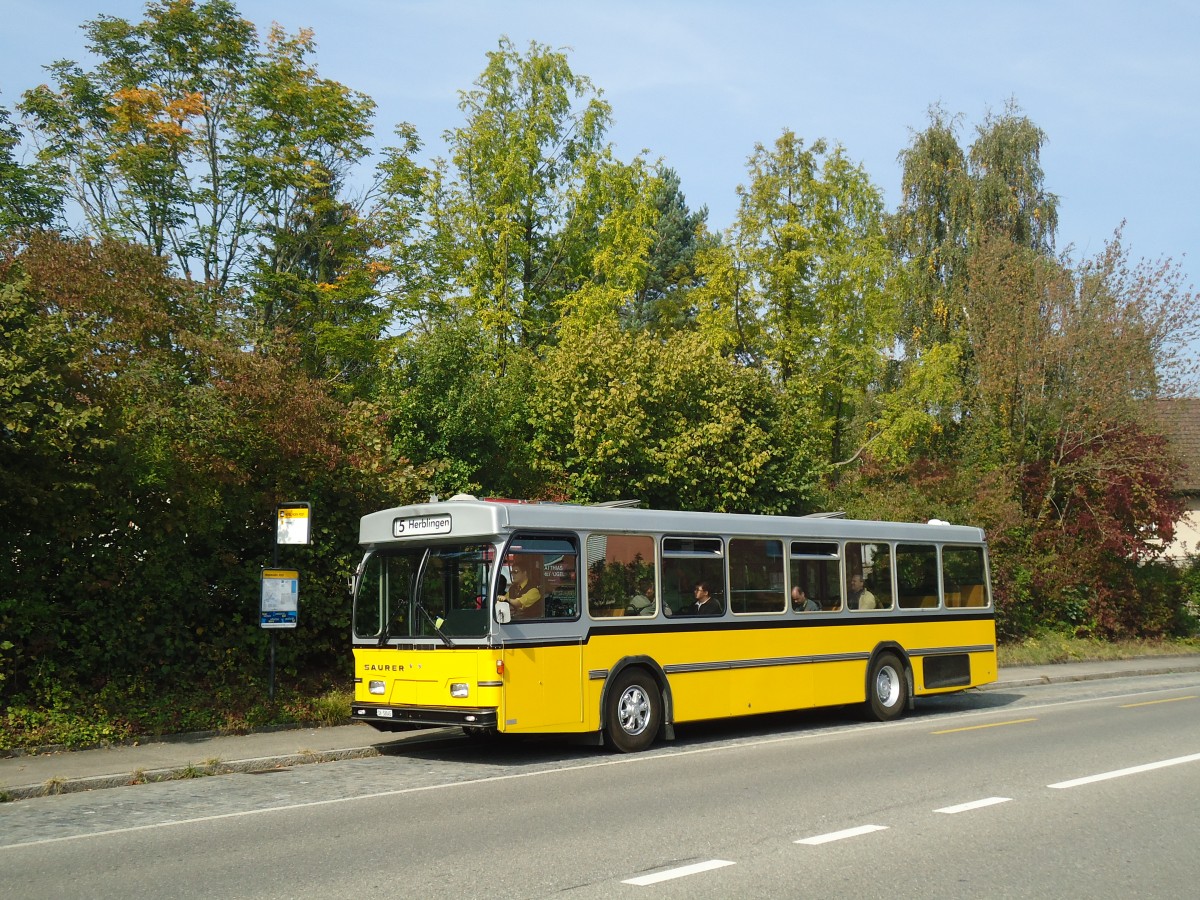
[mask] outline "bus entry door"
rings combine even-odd
[[[501,730],[511,732],[535,731],[559,727],[566,729],[583,722],[583,699],[582,644],[578,642],[550,645],[505,645],[503,651],[504,673],[504,696],[501,714]]]

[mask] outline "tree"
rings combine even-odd
[[[700,279],[696,267],[696,254],[700,247],[711,242],[706,232],[707,206],[695,211],[689,211],[678,174],[672,169],[666,168],[659,173],[653,200],[657,215],[653,229],[654,240],[647,263],[645,280],[622,311],[622,318],[628,327],[648,330],[661,336],[685,326],[695,317],[689,303],[690,288]]]
[[[1157,364],[1172,344],[1181,345],[1195,333],[1200,318],[1189,295],[1158,268],[1144,265],[1130,271],[1118,235],[1095,260],[1087,261],[1075,271],[1002,237],[985,242],[972,260],[971,339],[979,375],[978,400],[973,406],[973,422],[991,436],[994,458],[1045,471],[1036,494],[1026,494],[1025,507],[1033,520],[1060,528],[1073,515],[1068,499],[1078,478],[1091,483],[1096,497],[1112,476],[1096,464],[1115,441],[1128,454],[1129,435],[1154,431],[1146,399],[1158,396],[1162,382]],[[1163,527],[1154,511],[1143,522],[1129,521],[1123,553],[1140,559],[1155,554],[1149,538]],[[1146,439],[1144,451],[1125,458],[1128,474],[1165,466],[1161,444]],[[1149,490],[1156,498],[1165,483]],[[1136,519],[1136,503],[1126,510]],[[1150,481],[1165,480],[1159,472]],[[1159,496],[1150,505],[1166,502]]]
[[[141,24],[103,15],[85,24],[89,51],[101,61],[91,72],[68,60],[49,66],[54,82],[26,92],[21,108],[34,125],[42,161],[63,171],[70,194],[93,232],[133,238],[173,261],[180,273],[223,290],[245,272],[258,233],[276,234],[305,196],[340,183],[339,178],[364,155],[373,103],[366,97],[319,76],[308,58],[314,50],[311,31],[288,36],[276,26],[261,48],[252,24],[241,18],[231,0],[151,0]]]
[[[1003,240],[1056,267],[1053,252],[1058,200],[1046,190],[1039,155],[1047,136],[1010,101],[1002,115],[989,114],[977,128],[975,141],[965,154],[958,142],[958,122],[936,106],[929,110],[929,125],[900,156],[903,163],[902,198],[899,209],[888,221],[889,242],[901,259],[893,287],[901,299],[900,326],[894,340],[903,351],[890,378],[895,392],[882,406],[875,452],[899,460],[930,452],[951,454],[970,415],[971,394],[978,377],[975,354],[981,347],[973,335],[969,315],[988,315],[975,293],[1000,303],[990,286],[971,277],[971,262],[986,247]]]
[[[1014,245],[1045,255],[1053,253],[1058,218],[1057,214],[1058,198],[1046,190],[1044,173],[1040,161],[1041,150],[1048,139],[1046,133],[1021,112],[1015,101],[1009,101],[1002,116],[989,113],[979,126],[969,154],[972,200],[973,240],[977,242],[1000,235],[1007,237]]]
[[[748,165],[749,184],[739,189],[739,213],[723,248],[703,253],[699,267],[706,285],[695,294],[706,310],[700,314],[710,333],[723,330],[736,337],[733,353],[762,365],[788,393],[819,398],[809,430],[825,442],[827,462],[839,461],[845,451],[848,428],[869,387],[880,377],[883,354],[894,331],[894,315],[885,286],[890,258],[882,239],[882,198],[861,167],[847,160],[842,149],[817,140],[810,148],[792,132],[785,131],[770,150],[759,144]]]
[[[937,105],[929,110],[929,124],[923,132],[914,134],[911,145],[899,154],[902,165],[901,199],[897,212],[888,219],[888,234],[892,248],[904,262],[897,285],[903,291],[900,338],[909,356],[919,357],[925,348],[939,343],[952,343],[960,324],[957,313],[956,294],[966,260],[971,223],[971,184],[965,155],[957,139],[957,119],[951,118]]]
[[[592,260],[583,238],[595,229],[599,218],[592,189],[605,153],[604,136],[612,113],[588,79],[572,72],[564,55],[534,42],[524,56],[504,37],[473,89],[462,93],[460,106],[468,121],[447,133],[456,180],[442,176],[439,202],[430,211],[436,229],[453,237],[440,247],[451,254],[449,266],[454,288],[493,337],[498,349],[515,346],[535,347],[547,340],[556,316],[556,302],[579,286],[589,273],[580,269]]]
[[[702,334],[685,330],[662,340],[642,332],[625,330],[612,319],[584,328],[567,328],[538,371],[537,392],[529,406],[536,463],[548,484],[561,485],[567,497],[582,502],[635,498],[652,507],[771,513],[795,511],[812,498],[812,453],[803,430],[784,427],[775,389],[761,370],[739,364],[708,344]]]
[[[34,235],[22,246],[8,245],[0,262],[5,331],[0,399],[3,424],[0,455],[4,470],[0,522],[9,551],[0,555],[6,589],[0,616],[15,645],[13,665],[19,676],[7,680],[6,689],[47,691],[53,683],[98,679],[127,666],[148,640],[162,639],[167,623],[144,615],[149,596],[132,585],[150,571],[146,548],[162,536],[161,522],[148,513],[159,475],[164,438],[151,427],[133,438],[130,426],[154,418],[189,377],[185,351],[187,326],[195,321],[188,289],[177,289],[150,253],[114,241],[70,242],[48,235]],[[155,590],[153,596],[170,597],[172,592]]]
[[[61,191],[55,184],[52,173],[40,165],[24,166],[14,157],[21,144],[20,133],[10,121],[9,111],[0,105],[0,236],[23,231],[48,228],[61,213],[62,198]]]
[[[564,56],[534,43],[523,56],[504,38],[474,89],[461,95],[468,122],[448,134],[453,160],[426,171],[412,161],[418,143],[410,133],[383,166],[385,257],[408,332],[394,342],[393,363],[379,401],[390,413],[396,448],[416,462],[434,467],[439,491],[479,490],[521,497],[563,496],[564,484],[547,468],[537,467],[528,408],[541,371],[541,357],[567,333],[611,325],[644,285],[660,214],[654,203],[661,183],[639,158],[627,164],[614,159],[603,138],[610,112],[588,80],[572,73]]]
[[[0,572],[7,589],[0,599],[0,623],[12,647],[0,657],[0,690],[44,701],[52,695],[85,704],[138,691],[244,684],[260,673],[265,644],[253,612],[259,569],[270,559],[274,507],[280,500],[306,497],[320,510],[316,539],[305,560],[306,607],[299,642],[282,654],[281,665],[326,671],[340,660],[348,613],[342,591],[356,555],[357,518],[387,502],[411,501],[427,488],[416,469],[390,452],[379,411],[361,403],[341,403],[284,348],[270,356],[246,351],[230,319],[200,287],[169,275],[164,262],[144,248],[109,238],[93,243],[37,234],[0,257],[1,325],[5,339],[0,353],[0,526],[6,541]]]
[[[387,413],[393,451],[428,473],[432,489],[443,496],[461,492],[526,498],[541,495],[541,486],[534,469],[526,407],[531,390],[532,359],[520,350],[510,350],[510,365],[503,370],[496,365],[492,337],[475,317],[439,323],[427,331],[413,330],[395,343],[394,359],[381,385],[379,405]]]
[[[967,396],[956,446],[956,465],[982,482],[1001,476],[1020,516],[994,523],[997,580],[1011,591],[1004,618],[1009,633],[1022,634],[1034,627],[1064,623],[1104,636],[1160,633],[1170,625],[1159,607],[1130,601],[1138,595],[1136,565],[1156,558],[1180,510],[1172,489],[1175,463],[1151,419],[1147,399],[1158,395],[1164,381],[1156,364],[1196,332],[1197,315],[1191,294],[1180,289],[1177,269],[1147,265],[1130,268],[1118,238],[1097,258],[1073,267],[998,233],[972,249],[965,277],[972,286],[963,315],[976,383]]]
[[[269,241],[264,243],[249,279],[254,305],[260,312],[256,343],[264,351],[294,342],[305,373],[333,385],[344,397],[371,397],[379,369],[382,338],[392,320],[392,310],[379,299],[379,286],[387,268],[373,258],[375,228],[349,204],[338,200],[335,186],[322,185],[300,198],[284,222],[271,228]]]
[[[965,153],[958,142],[959,117],[951,117],[938,106],[930,107],[927,129],[913,135],[912,144],[899,155],[902,163],[902,198],[896,213],[887,220],[890,245],[903,261],[902,278],[898,283],[905,300],[898,337],[910,359],[919,359],[927,349],[942,344],[961,343],[963,298],[970,288],[965,279],[969,254],[984,241],[1002,235],[1014,243],[1046,256],[1052,255],[1057,223],[1057,198],[1046,190],[1039,154],[1048,137],[1010,101],[1003,115],[988,114],[976,130],[976,140]]]

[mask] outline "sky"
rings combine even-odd
[[[721,231],[733,223],[748,156],[789,128],[809,144],[822,137],[862,165],[892,210],[900,198],[900,154],[926,125],[932,104],[961,117],[960,143],[966,148],[983,119],[1012,101],[1048,136],[1042,158],[1046,188],[1060,198],[1058,248],[1079,259],[1097,256],[1124,221],[1123,244],[1134,259],[1174,259],[1191,285],[1200,285],[1200,5],[1188,0],[1007,0],[1003,2],[886,0],[639,0],[545,0],[423,0],[235,0],[238,10],[264,34],[274,21],[290,33],[313,28],[319,72],[375,99],[378,146],[386,145],[396,122],[413,123],[430,157],[444,153],[443,132],[463,124],[458,92],[470,89],[504,34],[523,52],[532,41],[566,52],[573,73],[588,76],[612,106],[615,122],[608,136],[626,161],[642,151],[676,169],[689,207],[708,206],[710,227]],[[140,21],[146,8],[140,0],[0,0],[0,103],[11,110],[25,90],[45,80],[43,66],[59,58],[88,61],[81,24],[102,14]]]

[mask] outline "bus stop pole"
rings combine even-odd
[[[275,680],[276,629],[272,628],[269,632],[269,673],[268,696],[269,703],[274,703]],[[279,569],[279,551],[278,532],[274,542],[272,569]]]

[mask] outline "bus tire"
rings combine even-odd
[[[867,684],[868,695],[866,708],[872,718],[882,722],[890,721],[898,718],[903,714],[909,699],[908,681],[904,665],[894,653],[886,652],[878,655],[872,663]]]
[[[621,672],[607,694],[605,716],[605,733],[608,745],[623,753],[639,752],[649,748],[656,738],[662,721],[663,702],[656,683],[651,675],[643,669],[632,667]]]

